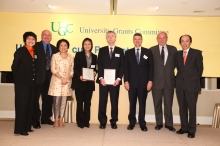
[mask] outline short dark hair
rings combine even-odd
[[[190,40],[190,43],[192,43],[192,37],[190,35],[186,34],[181,36],[180,36],[179,40],[179,44],[181,44],[181,40],[183,36],[188,36]]]
[[[84,44],[87,40],[88,41],[91,43],[91,48],[90,53],[92,51],[93,47],[93,43],[91,39],[89,38],[85,38],[82,43],[82,51],[84,51]]]
[[[65,39],[61,39],[59,40],[58,41],[56,46],[58,50],[59,48],[59,47],[62,42],[66,42],[66,43],[68,47],[69,50],[69,45],[70,45],[68,41]]]
[[[136,33],[133,35],[133,39],[135,36],[140,36],[142,39],[142,34],[140,33]]]
[[[32,37],[36,40],[34,41],[37,41],[37,37],[36,34],[30,31],[29,32],[25,32],[23,35],[23,41],[25,45],[26,43],[26,41],[27,37],[31,36]]]

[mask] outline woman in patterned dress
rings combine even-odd
[[[68,53],[69,43],[66,39],[62,39],[57,42],[57,47],[59,50],[59,52],[53,55],[51,61],[51,69],[52,75],[49,89],[48,94],[52,96],[53,96],[54,112],[54,116],[55,120],[53,128],[58,128],[60,125],[60,127],[64,127],[63,118],[64,113],[66,104],[67,96],[71,96],[72,95],[72,91],[71,86],[73,74],[73,65],[74,65],[73,61],[73,57],[69,54]]]

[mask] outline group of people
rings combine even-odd
[[[100,48],[98,56],[92,53],[93,43],[90,38],[85,38],[82,43],[82,51],[76,53],[75,58],[67,53],[70,45],[68,41],[64,39],[58,41],[56,47],[50,43],[53,34],[48,30],[43,30],[41,37],[41,41],[37,43],[37,36],[32,32],[27,32],[23,34],[24,47],[19,48],[15,53],[12,66],[15,88],[15,134],[28,135],[28,132],[32,132],[31,126],[37,129],[42,127],[39,123],[53,125],[53,128],[64,127],[63,116],[65,109],[67,96],[71,96],[73,88],[75,92],[77,103],[76,121],[79,128],[90,127],[90,110],[92,95],[95,88],[95,82],[83,78],[82,68],[88,68],[93,70],[94,81],[97,74],[96,82],[99,84],[99,96],[98,119],[100,123],[99,129],[105,129],[107,122],[106,108],[108,99],[108,94],[110,94],[111,110],[111,117],[110,121],[112,129],[117,129],[118,113],[118,103],[120,87],[123,79],[125,88],[128,92],[129,102],[129,112],[128,116],[129,124],[127,130],[133,130],[137,121],[136,116],[136,104],[138,98],[139,106],[138,122],[142,131],[147,131],[145,116],[145,110],[148,91],[152,91],[156,122],[155,130],[160,130],[163,126],[163,114],[162,103],[164,103],[165,128],[171,131],[177,131],[173,126],[173,121],[172,106],[175,86],[178,101],[181,124],[181,128],[175,133],[180,134],[188,133],[188,138],[194,138],[196,130],[196,105],[198,93],[201,89],[200,84],[203,68],[203,60],[201,51],[191,48],[192,38],[190,35],[183,35],[178,39],[183,51],[177,51],[176,47],[167,44],[168,37],[166,32],[161,31],[157,36],[158,45],[154,46],[149,49],[142,47],[142,43],[143,39],[141,33],[134,33],[133,38],[134,48],[128,50],[124,53],[123,49],[115,45],[116,39],[116,34],[113,30],[106,33],[107,46]],[[105,69],[115,69],[115,80],[112,84],[106,83],[107,80],[104,74]],[[39,101],[40,93],[42,98],[42,113],[39,107]],[[54,107],[54,114],[55,122],[51,121],[52,111],[52,104]],[[174,68],[177,68],[177,74],[175,78]]]

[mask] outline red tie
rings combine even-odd
[[[187,51],[184,51],[184,56],[183,61],[184,59],[184,65],[185,65],[187,57]]]

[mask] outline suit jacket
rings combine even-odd
[[[36,82],[38,84],[43,84],[44,80],[45,80],[46,72],[46,60],[44,48],[42,41],[38,42],[37,42],[34,47],[35,48],[35,52],[37,56],[38,60],[37,58],[38,69],[37,67]],[[51,44],[50,44],[52,51],[52,53],[51,58],[52,56],[52,55],[58,52],[58,49],[54,46]]]
[[[195,50],[197,49],[190,48],[188,52],[186,62],[184,66],[183,59],[183,51],[180,51],[176,53],[176,65],[177,69],[176,84],[176,88],[177,92],[182,88],[182,84],[184,83],[187,91],[190,92],[197,92],[201,91],[200,79],[202,75],[203,69],[203,61],[202,52],[199,50]]]
[[[128,81],[130,85],[130,88],[135,88],[139,87],[146,88],[147,86],[148,81],[153,81],[154,71],[154,65],[152,51],[148,49],[141,47],[140,61],[139,64],[137,62],[135,52],[135,48],[130,49],[125,52],[125,59],[124,78],[124,82]]]
[[[104,69],[116,69],[116,74],[115,79],[119,78],[122,79],[123,74],[124,62],[124,54],[123,49],[119,48],[120,47],[115,46],[114,51],[112,55],[112,57],[110,60],[109,50],[108,46],[107,46],[100,48],[98,56],[98,72],[97,83],[100,83],[99,77],[104,77]],[[120,86],[122,83],[120,80]]]
[[[14,54],[14,59],[11,67],[14,80],[14,84],[16,85],[20,85],[28,87],[32,87],[35,86],[36,72],[36,68],[37,66],[36,61],[37,63],[37,58],[32,58],[32,57],[26,47],[22,47],[18,49],[17,49],[15,53]]]
[[[151,52],[152,51],[154,63],[154,72],[153,87],[151,88],[156,89],[163,89],[165,85],[167,89],[174,89],[175,85],[175,76],[174,72],[175,66],[175,56],[177,51],[176,47],[169,45],[165,45],[167,46],[168,54],[167,60],[165,65],[161,58],[159,47],[159,45],[157,45],[150,48]]]
[[[72,84],[72,88],[75,89],[85,90],[85,89],[93,91],[95,90],[95,85],[94,81],[87,81],[85,82],[80,80],[80,76],[82,76],[82,68],[87,68],[87,62],[86,58],[85,53],[84,51],[80,52],[77,52],[75,56],[74,63],[74,74]],[[97,59],[97,55],[96,55],[92,53],[91,52],[92,58],[92,63],[90,64],[95,66],[94,71],[98,72],[97,71],[96,69]],[[90,68],[93,66],[88,67]]]

